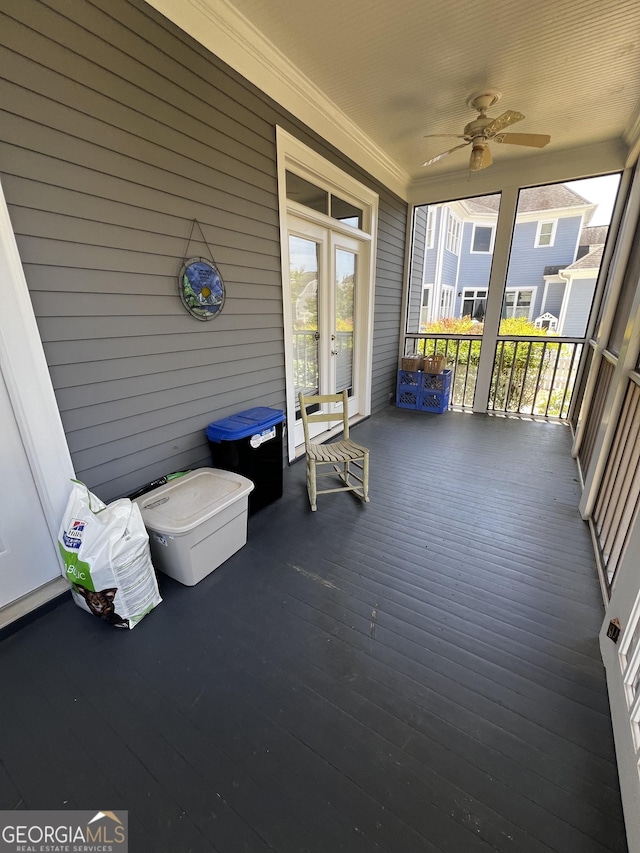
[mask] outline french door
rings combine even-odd
[[[360,406],[362,363],[361,355],[363,283],[367,281],[368,244],[349,234],[305,219],[290,216],[288,220],[289,291],[288,334],[291,340],[291,355],[288,360],[289,384],[295,396],[294,405],[288,408],[295,413],[295,447],[304,443],[297,395],[301,391],[306,395],[339,393],[346,389],[349,397],[349,415],[357,414]],[[312,435],[318,435],[336,425],[328,422],[311,424]]]

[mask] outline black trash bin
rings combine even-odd
[[[205,430],[211,452],[214,467],[232,471],[248,478],[256,485],[249,497],[249,510],[250,514],[280,498],[283,492],[283,429],[285,417],[282,410],[265,407],[254,407],[210,424]]]

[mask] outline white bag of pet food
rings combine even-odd
[[[67,578],[71,584],[74,600],[81,607],[114,626],[131,629],[162,600],[159,594],[155,572],[151,560],[148,535],[138,506],[126,497],[106,505],[83,484],[73,479],[72,488],[58,538]]]

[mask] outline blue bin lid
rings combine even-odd
[[[265,407],[256,407],[235,414],[231,416],[209,424],[205,431],[208,439],[215,442],[234,440],[249,437],[284,421],[285,417],[283,410]]]

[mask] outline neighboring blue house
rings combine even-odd
[[[581,337],[585,333],[607,231],[607,227],[587,227],[596,207],[563,184],[523,190],[520,195],[503,304],[503,317],[523,317],[554,334]],[[409,307],[421,332],[428,323],[441,318],[470,316],[480,323],[484,319],[500,197],[496,195],[463,200],[422,208],[416,216],[416,226],[421,232],[415,243],[412,271],[412,299]],[[421,293],[419,311],[417,302]]]

